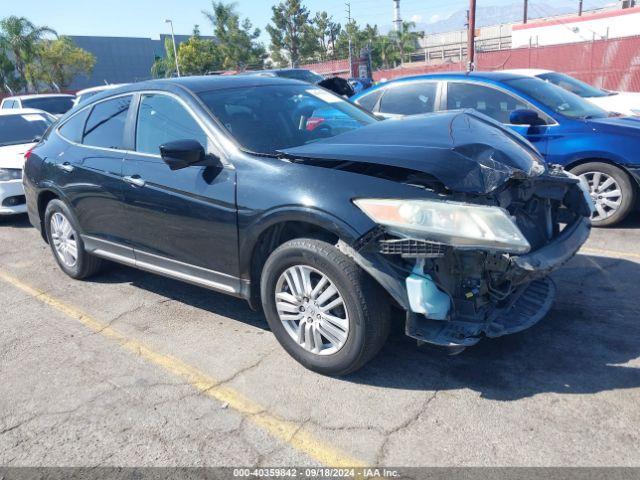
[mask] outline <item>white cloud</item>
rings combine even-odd
[[[421,22],[422,20],[422,16],[417,14],[415,14],[411,16],[411,21],[417,23]]]
[[[429,22],[432,23],[439,21],[442,17],[438,14],[435,14],[430,17]]]

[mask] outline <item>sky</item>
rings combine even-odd
[[[210,34],[209,24],[200,11],[210,8],[211,0],[0,0],[0,17],[11,15],[25,16],[37,25],[48,25],[60,34],[73,35],[128,36],[158,38],[159,33],[169,33],[169,26],[163,21],[168,18],[173,21],[176,34],[190,34],[194,25],[198,24],[203,35]],[[401,0],[402,18],[420,22],[429,22],[443,18],[468,5],[468,0]],[[392,20],[393,0],[350,0],[352,16],[360,25],[367,23],[390,26]],[[262,30],[262,40],[268,44],[268,37],[264,29],[271,17],[271,6],[277,4],[277,0],[240,0],[236,2],[238,11],[242,17],[248,17],[254,25]],[[305,4],[313,14],[320,10],[325,10],[342,24],[346,23],[345,0],[304,0]],[[483,0],[488,5],[511,4],[514,0]]]

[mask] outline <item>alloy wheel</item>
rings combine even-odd
[[[77,237],[76,233],[68,219],[61,212],[55,212],[51,217],[50,221],[51,235],[55,252],[61,262],[68,268],[74,268],[77,263],[78,256]]]
[[[586,180],[589,186],[589,193],[595,205],[596,210],[592,216],[592,220],[597,221],[601,221],[614,215],[621,206],[623,197],[621,188],[617,181],[611,176],[602,172],[592,171],[594,172],[586,172],[580,175]]]
[[[349,332],[349,320],[343,296],[338,289],[325,274],[314,268],[304,265],[296,265],[288,268],[281,274],[276,284],[275,299],[279,318],[288,334],[305,350],[318,355],[330,355],[335,353],[343,347],[347,340]]]

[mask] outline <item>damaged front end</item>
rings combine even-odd
[[[400,305],[407,310],[406,334],[418,340],[444,346],[469,346],[478,342],[483,336],[496,337],[524,330],[542,319],[551,308],[556,289],[548,274],[572,258],[589,236],[591,207],[578,178],[557,167],[540,176],[510,182],[500,191],[488,196],[466,197],[467,205],[459,203],[461,211],[489,205],[503,210],[528,245],[516,238],[512,245],[500,244],[493,238],[485,245],[465,245],[465,240],[442,241],[444,237],[437,231],[433,232],[404,229],[390,222],[376,229],[357,245],[357,256],[383,275],[379,278]],[[488,231],[496,228],[485,223]],[[482,225],[484,218],[475,219]]]
[[[475,344],[484,336],[495,337],[520,331],[536,323],[551,309],[556,287],[547,275],[569,260],[589,237],[592,205],[586,188],[577,177],[556,166],[548,167],[530,143],[491,119],[474,111],[454,111],[385,121],[305,146],[285,150],[281,153],[289,161],[352,172],[406,185],[406,197],[388,196],[354,197],[352,202],[377,225],[352,246],[340,241],[339,247],[380,283],[400,306],[407,311],[406,334],[418,340],[446,346],[467,346]]]

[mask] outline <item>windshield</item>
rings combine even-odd
[[[551,83],[535,78],[528,77],[509,80],[505,80],[504,83],[537,101],[551,110],[556,113],[569,118],[579,119],[602,118],[609,116],[608,112],[594,105],[580,97]]]
[[[10,145],[32,143],[36,137],[41,136],[52,123],[51,119],[42,114],[35,113],[31,114],[11,115],[0,115],[0,147]]]
[[[284,70],[276,72],[277,76],[292,79],[304,81],[308,83],[317,83],[323,81],[324,77],[311,71],[307,70]]]
[[[25,108],[32,108],[46,111],[55,115],[65,113],[73,107],[73,97],[40,97],[22,100],[22,106]]]
[[[378,121],[375,117],[330,92],[317,87],[300,85],[268,85],[255,87],[218,90],[200,93],[199,96],[229,133],[243,149],[256,153],[272,155],[283,149],[304,145],[321,139],[335,136]]]
[[[537,77],[552,83],[581,97],[587,98],[610,96],[610,93],[595,87],[565,74],[554,72],[550,72],[548,73],[541,74]]]

